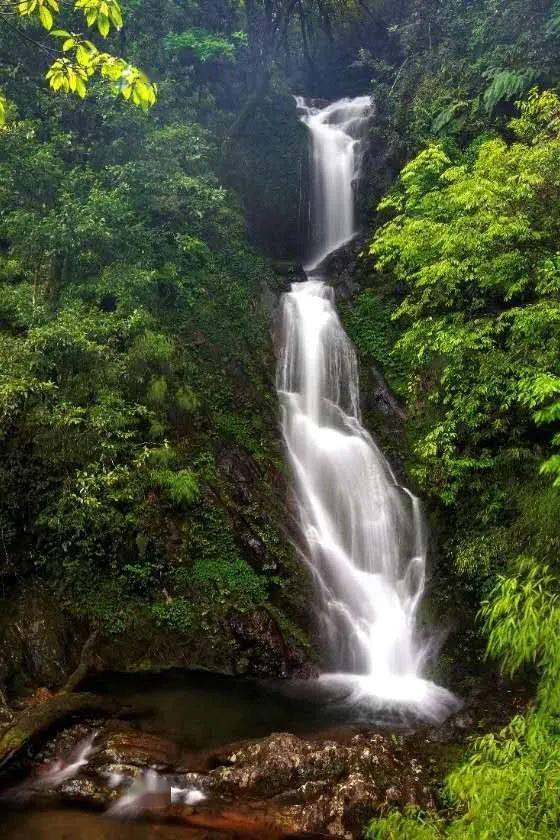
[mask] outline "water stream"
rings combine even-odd
[[[388,463],[360,421],[358,369],[354,348],[344,331],[335,308],[333,291],[320,269],[326,257],[356,236],[355,189],[361,162],[361,142],[372,108],[368,97],[341,100],[322,108],[301,98],[296,99],[301,120],[309,129],[312,154],[312,184],[310,208],[311,240],[306,270],[307,282],[295,283],[283,299],[282,325],[283,345],[278,367],[278,391],[281,403],[283,434],[293,475],[307,559],[316,585],[319,620],[328,670],[321,678],[323,683],[347,688],[349,701],[375,705],[410,705],[423,716],[438,718],[453,700],[449,692],[422,678],[429,647],[417,630],[417,611],[425,588],[426,540],[419,502],[408,490],[398,485]]]

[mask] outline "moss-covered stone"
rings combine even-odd
[[[0,769],[30,744],[34,740],[48,732],[52,727],[76,716],[96,715],[100,716],[109,715],[114,715],[121,710],[120,704],[113,700],[87,693],[60,693],[36,705],[26,709],[17,716],[14,721],[0,736]]]

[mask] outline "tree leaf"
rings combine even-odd
[[[99,13],[97,17],[97,26],[100,33],[103,37],[107,37],[109,33],[110,29],[110,25],[108,17],[106,15]]]
[[[39,5],[39,15],[41,23],[46,30],[51,30],[53,23],[53,16],[49,8],[44,5]]]

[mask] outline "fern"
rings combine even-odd
[[[560,34],[560,2],[557,1],[553,3],[553,4],[549,18],[545,25],[545,35],[552,38]]]
[[[468,103],[463,101],[450,104],[436,116],[432,124],[432,130],[435,135],[439,134],[445,129],[455,131],[459,131],[463,126],[466,120],[466,115]]]
[[[187,468],[176,471],[166,469],[154,470],[151,474],[151,480],[153,484],[163,490],[171,502],[176,505],[187,505],[193,502],[197,498],[199,491],[198,483],[194,474],[190,469]]]
[[[503,101],[511,101],[520,97],[532,86],[538,74],[533,68],[528,68],[522,71],[507,70],[500,68],[491,68],[482,75],[491,82],[484,92],[483,99],[487,113],[492,113],[498,104]]]

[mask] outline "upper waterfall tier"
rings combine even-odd
[[[310,271],[317,267],[329,254],[351,240],[356,235],[355,206],[355,186],[360,166],[360,144],[371,110],[371,98],[366,96],[353,99],[344,99],[321,108],[299,96],[295,98],[303,123],[309,128],[312,146],[312,186],[310,200],[311,241],[306,270]]]

